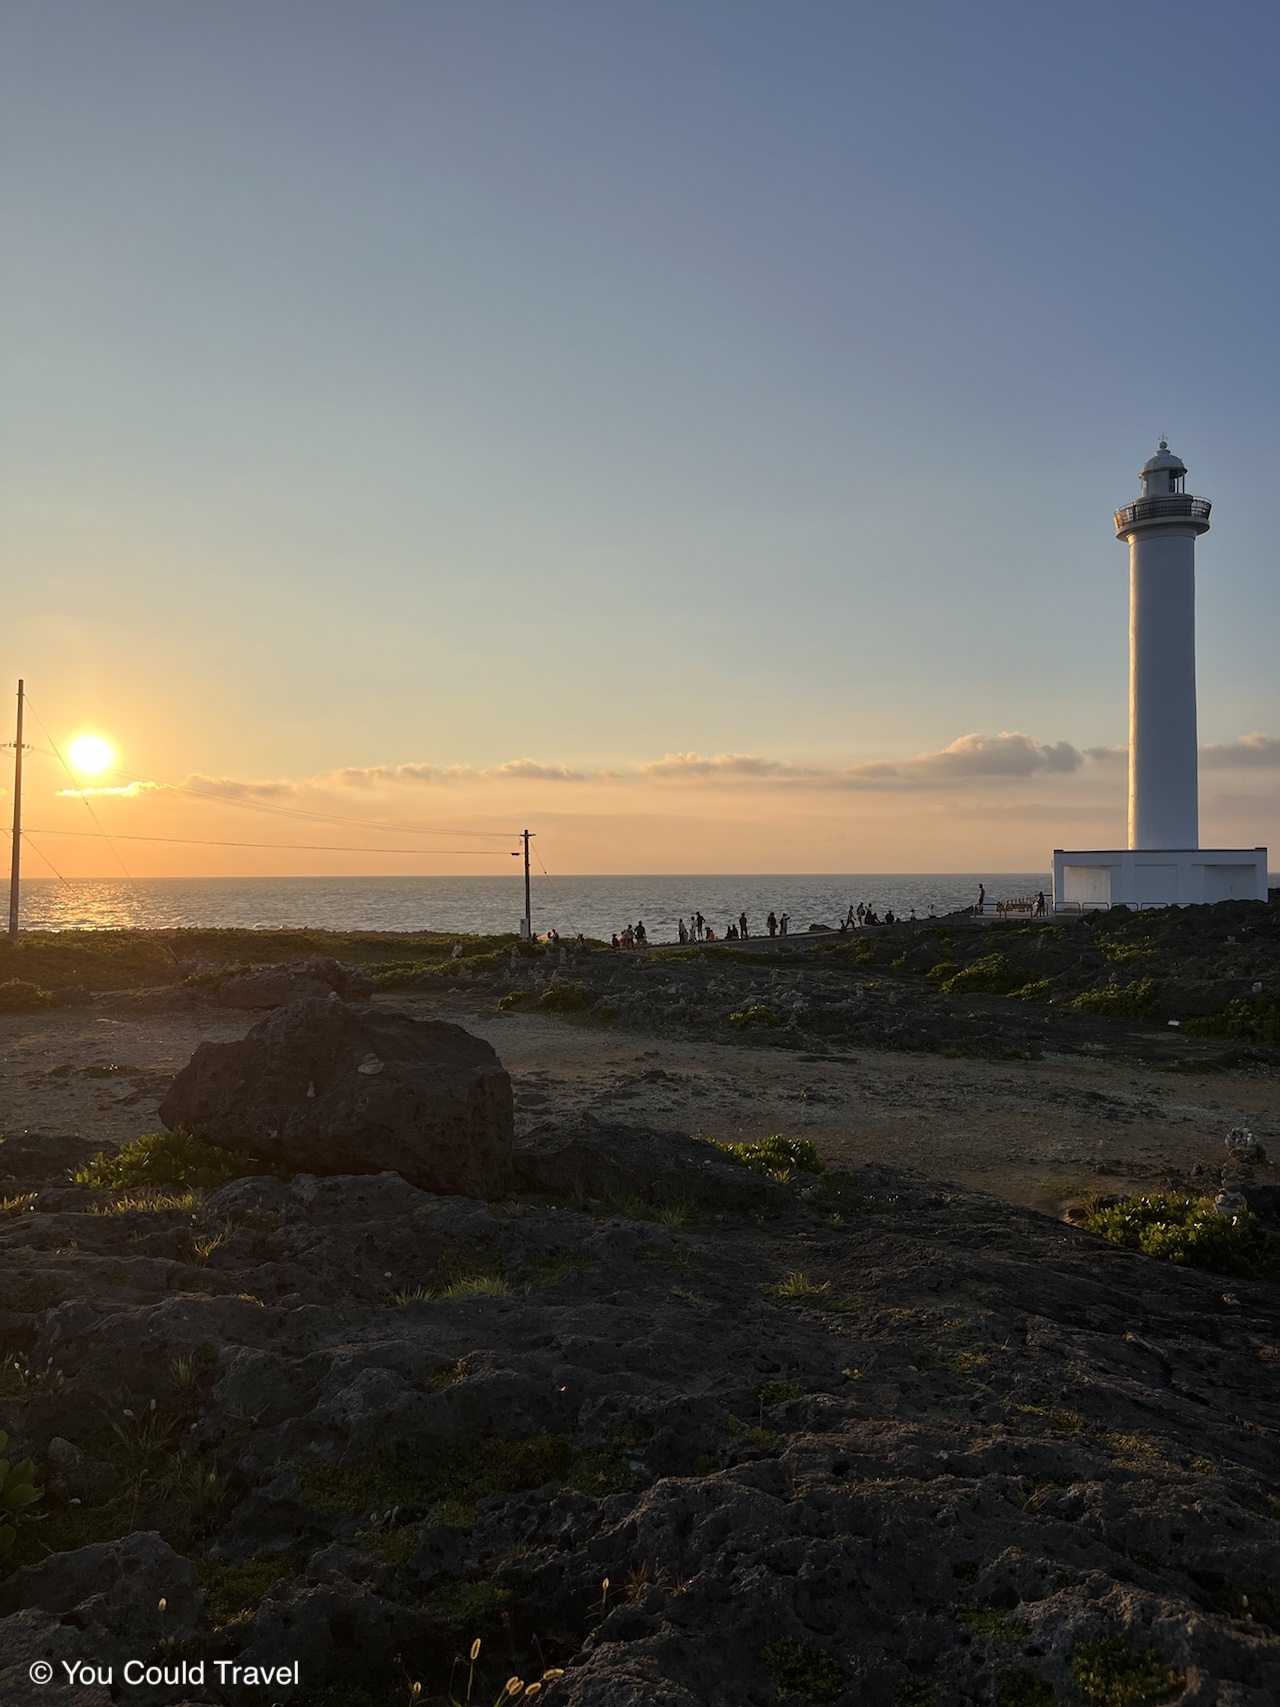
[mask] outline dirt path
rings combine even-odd
[[[1215,1171],[1224,1160],[1223,1137],[1233,1125],[1247,1125],[1280,1158],[1280,1081],[1252,1071],[1186,1075],[1076,1058],[1010,1063],[864,1050],[845,1060],[572,1026],[552,1017],[474,1009],[463,994],[397,1002],[416,1012],[453,1017],[492,1042],[514,1077],[519,1127],[527,1131],[549,1116],[590,1109],[597,1117],[676,1128],[722,1140],[754,1139],[777,1131],[810,1138],[826,1159],[890,1164],[1051,1212],[1084,1190],[1150,1189],[1200,1164]],[[242,1036],[254,1016],[214,1011],[193,1015],[119,1014],[76,1009],[0,1019],[0,1131],[82,1135],[109,1146],[158,1127],[156,1108],[172,1073],[186,1063],[199,1040]],[[1280,1167],[1260,1167],[1259,1181],[1280,1181]]]

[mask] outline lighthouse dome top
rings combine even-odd
[[[1187,471],[1186,466],[1176,454],[1170,452],[1166,441],[1162,436],[1156,455],[1148,459],[1140,472],[1144,476],[1159,471],[1167,470],[1179,474],[1185,475]]]

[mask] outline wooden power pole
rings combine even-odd
[[[12,843],[8,933],[11,939],[16,941],[19,933],[20,907],[20,873],[22,786],[24,683],[19,679],[17,693],[17,711],[14,770]]]
[[[523,865],[524,875],[525,909],[521,932],[522,937],[528,939],[532,938],[531,917],[530,839],[535,834],[526,829],[519,833],[523,844]],[[519,857],[519,853],[513,853],[513,857]]]

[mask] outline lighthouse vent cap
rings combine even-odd
[[[1144,476],[1155,471],[1167,470],[1177,474],[1185,475],[1187,471],[1186,466],[1179,457],[1169,451],[1166,441],[1162,438],[1159,443],[1158,453],[1144,464],[1141,472]]]

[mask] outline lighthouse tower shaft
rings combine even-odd
[[[1128,849],[1054,850],[1054,911],[1083,912],[1120,905],[1141,908],[1268,900],[1268,849],[1199,848],[1194,620],[1196,538],[1209,529],[1210,502],[1185,493],[1186,468],[1161,439],[1158,453],[1142,467],[1142,496],[1114,514],[1117,535],[1130,549],[1130,677]]]
[[[1199,847],[1197,730],[1195,666],[1195,540],[1209,528],[1210,502],[1184,493],[1185,467],[1162,440],[1159,452],[1142,470],[1142,497],[1116,514],[1117,537],[1130,546],[1129,848],[1133,850],[1193,850]]]

